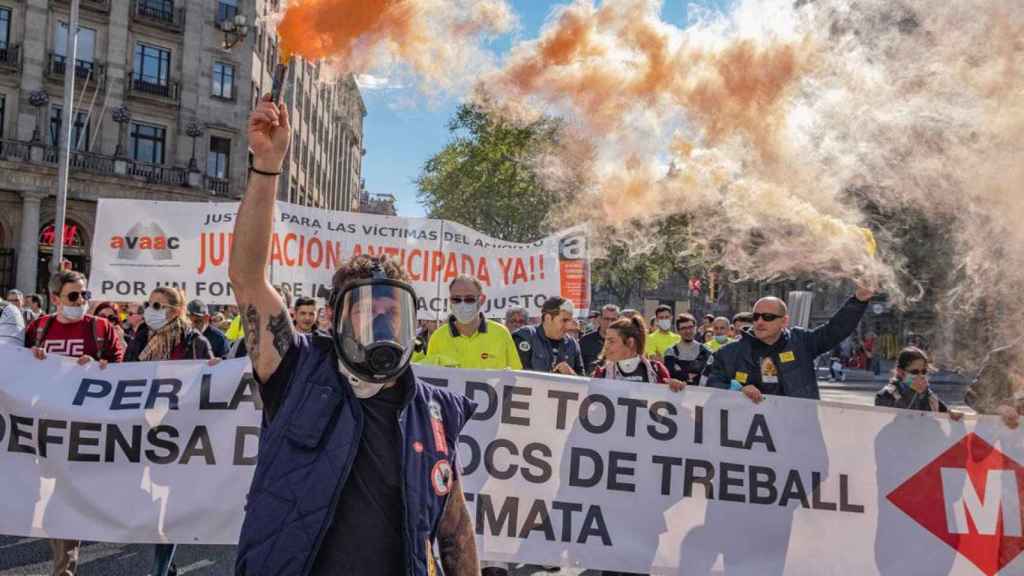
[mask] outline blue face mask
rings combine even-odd
[[[720,336],[715,336],[715,340],[719,343],[722,344],[727,343],[729,339],[727,335],[718,335]]]

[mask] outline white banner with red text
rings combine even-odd
[[[987,416],[954,422],[944,416],[771,397],[756,407],[738,393],[694,388],[675,394],[661,386],[515,372],[464,371],[416,365],[419,378],[471,396],[480,407],[460,438],[457,454],[481,559],[658,574],[799,575],[843,574],[966,575],[1021,574],[1024,435]],[[245,360],[226,361],[213,368],[202,362],[148,363],[80,367],[64,357],[37,361],[23,349],[0,346],[0,387],[0,534],[135,543],[230,544],[236,542],[257,454],[260,402]]]
[[[448,281],[463,273],[479,278],[487,298],[483,310],[489,317],[501,317],[508,308],[523,307],[536,317],[545,298],[558,295],[571,299],[584,314],[589,307],[590,275],[586,236],[582,226],[525,245],[500,241],[454,222],[324,210],[278,202],[270,255],[270,274],[273,284],[287,286],[294,296],[318,297],[330,288],[332,275],[340,264],[357,254],[386,254],[400,261],[411,278],[420,301],[421,319],[447,315]],[[228,265],[238,203],[200,203],[99,199],[91,254],[90,287],[98,299],[118,301],[142,301],[156,286],[169,285],[183,288],[189,298],[198,298],[209,304],[235,304],[235,299],[228,278]]]

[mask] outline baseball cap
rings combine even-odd
[[[194,299],[188,303],[187,310],[190,315],[200,316],[204,316],[209,315],[209,310],[207,305],[203,301],[198,299]]]

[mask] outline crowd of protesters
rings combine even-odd
[[[791,326],[787,303],[775,297],[760,298],[749,311],[730,317],[708,315],[701,320],[660,305],[648,322],[638,311],[607,304],[588,319],[578,318],[574,302],[557,296],[546,299],[535,318],[526,309],[507,309],[503,323],[484,316],[484,284],[471,276],[456,276],[448,286],[448,318],[416,323],[416,300],[406,272],[392,260],[360,255],[341,265],[335,275],[328,307],[271,285],[266,275],[278,178],[291,132],[286,108],[264,100],[251,117],[252,179],[237,216],[229,273],[239,305],[216,310],[170,286],[155,288],[144,303],[93,302],[86,276],[70,269],[57,272],[48,283],[48,314],[41,297],[11,291],[0,304],[0,344],[25,346],[39,361],[50,355],[75,357],[80,365],[126,362],[204,361],[212,365],[224,358],[249,356],[264,407],[260,452],[239,541],[236,573],[313,574],[438,574],[435,546],[445,575],[470,576],[481,572],[457,464],[448,453],[476,407],[472,401],[415,379],[409,361],[465,369],[523,370],[621,382],[627,386],[662,385],[679,394],[691,385],[738,392],[756,404],[773,395],[818,400],[817,358],[837,358],[832,377],[850,363],[852,338],[874,293],[860,286],[827,323],[813,329]],[[965,401],[981,413],[998,414],[1014,429],[1024,408],[1023,340],[991,353]],[[959,419],[930,389],[931,359],[919,346],[900,351],[891,380],[876,394],[877,406],[947,413]],[[50,540],[56,576],[76,575],[81,544],[76,540]],[[152,576],[175,574],[173,543],[156,545]],[[856,349],[877,370],[878,341],[870,335]],[[507,575],[509,565],[488,563],[481,568],[483,576]]]

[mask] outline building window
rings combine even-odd
[[[2,138],[5,131],[6,107],[6,95],[0,95],[0,138]]]
[[[207,160],[207,175],[214,178],[223,179],[229,178],[229,160],[231,148],[231,140],[214,136],[211,135]]]
[[[9,47],[10,26],[11,18],[11,10],[6,8],[0,8],[0,49],[5,49]]]
[[[140,83],[164,87],[168,86],[170,66],[170,51],[154,46],[138,43],[135,48],[134,57],[134,78],[136,83]]]
[[[228,20],[233,20],[238,13],[238,0],[219,0],[217,10],[216,21],[218,24]]]
[[[234,71],[234,65],[219,62],[215,62],[213,66],[213,79],[212,96],[225,99],[233,99],[233,93]]]
[[[76,60],[80,63],[94,63],[94,58],[96,30],[91,29],[79,26]],[[68,24],[64,22],[59,22],[55,32],[54,45],[54,54],[63,58],[66,56],[68,31]]]
[[[87,121],[87,113],[80,111],[75,113],[72,135],[74,149],[79,150],[88,149],[89,133],[89,125]],[[58,106],[52,106],[50,118],[50,142],[51,146],[58,146],[64,136],[62,132],[62,107]]]
[[[160,126],[138,123],[132,123],[130,147],[131,146],[133,160],[155,164],[163,164],[166,135],[166,129]]]

